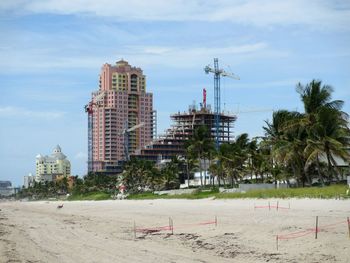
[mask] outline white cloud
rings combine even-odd
[[[119,20],[174,21],[226,21],[235,23],[259,26],[292,25],[305,25],[323,30],[323,28],[348,30],[348,26],[350,23],[350,4],[340,4],[334,1],[328,0],[319,1],[315,0],[271,0],[267,1],[255,0],[235,0],[219,0],[213,1],[209,0],[205,1],[201,0],[194,1],[176,0],[152,0],[146,1],[134,0],[130,0],[126,2],[121,0],[77,0],[73,1],[69,0],[31,0],[27,1],[3,1],[0,5],[0,10],[11,10],[15,12],[34,13],[77,14],[85,14],[102,17],[110,17]]]
[[[179,48],[177,47],[155,46],[130,46],[131,50],[134,50],[134,53],[141,54],[163,55],[167,55],[171,54],[176,56],[180,54],[183,56],[193,55],[198,56],[198,55],[202,56],[204,54],[209,56],[223,54],[242,54],[255,52],[266,48],[268,44],[264,43],[252,43],[254,44],[238,45],[233,45],[225,47],[192,47],[194,48],[186,47]]]
[[[190,47],[154,46],[130,46],[125,50],[125,54],[127,54],[127,60],[133,61],[134,64],[146,66],[145,65],[155,66],[164,65],[172,67],[188,68],[197,67],[199,65],[203,66],[209,63],[213,57],[220,57],[231,58],[234,56],[234,61],[235,65],[249,60],[250,59],[257,59],[268,56],[269,58],[284,57],[289,56],[288,52],[269,49],[269,47],[266,43],[258,42],[259,43],[254,43],[242,45],[237,45],[213,47],[198,46]]]
[[[61,46],[46,48],[35,47],[23,49],[16,46],[10,49],[0,48],[0,69],[7,71],[13,70],[14,72],[23,71],[31,72],[40,71],[48,71],[59,68],[69,69],[70,68],[78,68],[85,69],[89,68],[98,70],[100,65],[110,60],[111,54],[123,54],[123,58],[131,62],[135,65],[150,66],[166,65],[174,67],[189,68],[207,64],[209,59],[213,57],[224,57],[235,56],[235,63],[245,62],[251,59],[258,59],[262,57],[267,57],[271,58],[288,56],[288,52],[271,49],[265,42],[258,42],[245,44],[213,47],[199,46],[188,47],[182,46],[159,46],[145,45],[141,46],[129,45],[119,46],[116,53],[112,47],[107,48],[104,52],[106,54],[92,54],[88,52],[82,54],[78,52],[74,53],[65,53]]]
[[[6,106],[7,107],[0,107],[0,117],[24,117],[31,118],[44,119],[48,120],[61,118],[65,114],[64,112],[52,111],[53,112],[47,111],[34,111],[22,108]]]

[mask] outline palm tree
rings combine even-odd
[[[324,181],[321,175],[320,166],[320,158],[326,158],[328,170],[328,180],[331,180],[335,174],[341,175],[341,172],[337,168],[337,164],[333,156],[337,156],[345,160],[350,160],[350,156],[348,151],[346,148],[350,143],[350,132],[345,119],[339,115],[339,111],[327,108],[322,108],[316,116],[316,120],[314,125],[310,127],[310,136],[307,141],[307,147],[305,148],[305,152],[308,157],[307,164],[315,160],[322,184]],[[338,181],[339,177],[335,176],[335,177]]]
[[[171,162],[167,162],[165,166],[161,171],[161,172],[164,182],[166,190],[171,189],[178,188],[180,183],[179,179],[179,175],[181,170],[182,163],[181,162],[177,157],[173,157],[170,161]]]
[[[152,189],[158,185],[161,181],[154,165],[151,161],[140,160],[135,158],[133,158],[125,165],[124,170],[122,174],[122,182],[127,188],[130,192],[141,192],[147,189]]]
[[[249,140],[248,135],[244,133],[236,137],[235,141],[231,143],[225,143],[220,146],[217,156],[218,160],[216,167],[212,167],[212,171],[221,172],[224,174],[224,177],[229,177],[231,182],[232,188],[235,182],[236,184],[242,177],[245,170],[245,165],[248,157],[247,150]]]
[[[229,154],[231,150],[231,145],[228,143],[223,143],[215,153],[215,161],[211,164],[209,168],[211,173],[217,177],[218,179],[219,187],[222,179],[224,185],[226,184],[225,180],[228,176],[227,171],[227,162],[226,164]]]
[[[265,131],[265,137],[263,143],[266,146],[270,147],[271,152],[270,161],[270,172],[273,172],[275,179],[277,175],[276,172],[280,172],[286,175],[289,174],[288,170],[292,170],[296,179],[300,180],[304,184],[306,179],[311,184],[311,178],[307,176],[304,170],[305,164],[304,150],[306,143],[306,133],[301,123],[303,119],[303,115],[297,112],[293,112],[285,110],[280,110],[273,113],[272,123],[266,121],[267,126],[263,127]]]
[[[256,168],[259,162],[258,162],[260,155],[259,157],[258,146],[258,142],[256,138],[254,138],[248,143],[247,148],[247,154],[248,158],[247,169],[249,174],[250,172],[251,182],[253,179],[253,175],[254,173],[256,178],[256,172],[255,174]]]
[[[190,156],[195,157],[198,161],[199,159],[199,166],[200,174],[201,186],[203,186],[203,178],[202,174],[203,170],[202,164],[202,160],[208,157],[209,152],[214,148],[214,143],[211,136],[210,132],[207,127],[208,126],[202,125],[194,129],[192,136],[187,143],[187,145],[186,149]]]
[[[304,105],[305,114],[309,116],[309,120],[312,120],[312,115],[316,115],[322,108],[327,108],[336,110],[340,111],[344,103],[342,100],[332,100],[332,96],[333,88],[329,85],[323,85],[322,87],[322,82],[318,80],[313,80],[309,83],[304,86],[300,83],[297,84],[296,90],[299,94],[302,101]]]
[[[315,161],[321,182],[323,183],[323,178],[321,174],[320,163],[320,157],[326,155],[328,170],[328,177],[331,178],[337,166],[333,156],[337,156],[345,160],[349,160],[350,158],[349,154],[346,148],[350,147],[350,132],[347,125],[348,121],[348,116],[345,112],[341,111],[344,102],[340,100],[332,100],[332,96],[333,88],[328,85],[322,85],[321,81],[314,80],[305,86],[305,87],[299,83],[297,87],[297,91],[300,95],[302,101],[304,105],[305,114],[302,122],[305,124],[308,135],[307,146],[305,149],[305,153],[307,156],[307,163],[309,166],[312,161]]]

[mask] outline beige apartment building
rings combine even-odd
[[[140,68],[131,66],[127,61],[121,60],[114,65],[106,64],[102,66],[99,78],[99,87],[98,91],[92,93],[91,101],[86,105],[85,109],[88,114],[88,171],[103,172],[114,166],[120,161],[126,160],[125,151],[125,146],[131,154],[136,150],[148,144],[152,141],[155,129],[155,113],[153,110],[153,94],[146,92],[146,77]],[[134,130],[128,133],[128,138],[126,141],[123,131],[141,124],[140,128]]]

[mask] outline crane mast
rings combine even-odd
[[[226,77],[228,77],[239,80],[240,78],[232,73],[229,73],[223,70],[224,69],[219,69],[218,60],[218,58],[214,58],[214,68],[213,68],[209,65],[204,68],[205,73],[210,74],[208,73],[213,73],[214,75],[214,113],[215,139],[215,144],[217,149],[219,148],[220,126],[220,117],[221,107],[220,78],[221,76]]]
[[[96,107],[99,107],[103,102],[103,101],[105,94],[104,92],[101,92],[93,98],[84,108],[85,108],[85,112],[88,113],[88,172],[90,172],[94,171],[93,152],[93,146],[94,142],[93,137],[93,129],[94,125],[93,120],[94,119],[93,115]]]

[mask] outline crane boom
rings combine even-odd
[[[221,76],[228,77],[238,80],[240,80],[240,77],[232,73],[230,73],[223,71],[221,75]]]
[[[127,129],[127,123],[129,122],[126,122],[126,128],[118,134],[120,135],[124,135],[124,148],[125,160],[128,161],[129,161],[130,157],[129,156],[129,136],[130,132],[131,132],[144,126],[144,123],[142,122],[136,125],[131,127],[132,128]]]
[[[125,131],[126,132],[130,132],[139,128],[145,125],[144,124],[143,122],[139,124],[132,127]]]

